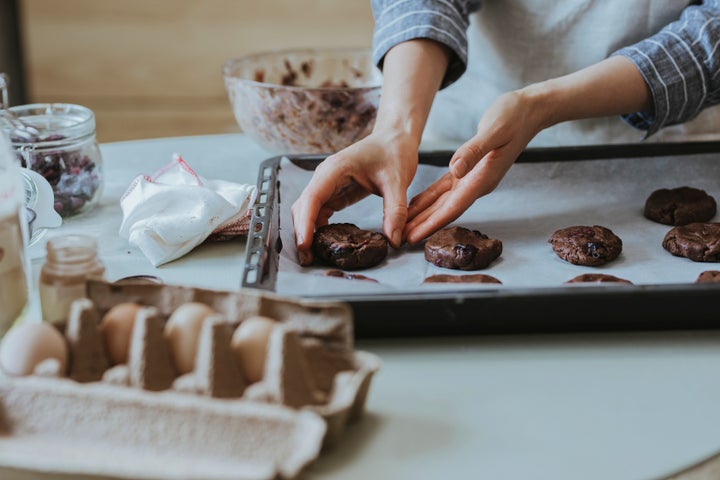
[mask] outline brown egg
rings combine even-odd
[[[176,308],[166,322],[164,333],[168,343],[175,367],[180,374],[190,373],[194,370],[198,341],[203,321],[209,316],[217,314],[211,307],[199,302],[188,302]]]
[[[31,322],[27,321],[16,325],[7,332],[0,343],[0,369],[9,376],[23,376],[32,374],[38,364],[49,359],[56,359],[60,365],[59,371],[65,375],[68,359],[68,347],[65,339],[58,329],[46,322]]]
[[[231,346],[246,377],[250,384],[262,380],[263,376],[268,347],[268,343],[271,332],[276,323],[272,318],[261,316],[254,316],[243,320],[234,332],[231,341]]]
[[[124,364],[128,362],[131,337],[134,324],[137,313],[143,306],[141,304],[127,302],[118,304],[109,309],[102,319],[100,327],[101,334],[104,340],[107,354],[111,365]]]

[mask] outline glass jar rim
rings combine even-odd
[[[42,137],[34,142],[12,140],[13,146],[45,144],[54,145],[59,141],[66,143],[70,141],[81,139],[95,134],[95,117],[92,110],[82,105],[67,103],[35,103],[13,106],[7,109],[24,123],[38,129],[46,137],[53,135],[59,135],[65,138],[46,140]]]
[[[65,234],[67,235],[56,236],[48,239],[46,243],[47,257],[49,260],[56,261],[60,259],[65,262],[82,262],[94,259],[98,252],[98,244],[97,240],[94,236],[82,234]]]

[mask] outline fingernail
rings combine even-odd
[[[464,160],[460,157],[456,159],[455,160],[452,165],[454,172],[454,174],[459,177],[464,176],[467,171],[467,166]]]
[[[401,242],[401,238],[402,232],[398,229],[396,229],[392,232],[391,243],[394,246],[399,246]]]
[[[303,250],[299,250],[298,253],[298,257],[300,265],[305,266],[310,265],[312,262],[312,255],[309,251]]]

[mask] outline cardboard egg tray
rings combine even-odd
[[[380,368],[380,360],[371,353],[353,350],[352,311],[341,302],[299,300],[259,291],[224,292],[169,285],[127,284],[119,285],[92,280],[87,283],[87,298],[75,301],[64,329],[70,355],[67,375],[52,369],[52,361],[40,364],[33,375],[24,377],[0,377],[0,466],[66,474],[91,474],[118,478],[219,480],[224,479],[293,479],[325,449],[340,441],[346,424],[361,417],[373,374]],[[182,376],[175,372],[162,328],[170,315],[179,306],[190,301],[205,303],[219,314],[205,319],[199,335],[195,370]],[[232,331],[245,319],[255,315],[266,316],[278,321],[270,336],[263,379],[247,385],[229,345]],[[135,317],[127,363],[110,367],[100,333],[100,319],[114,304],[133,302],[143,305]]]

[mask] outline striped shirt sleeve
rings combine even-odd
[[[720,0],[706,0],[684,10],[679,20],[669,24],[656,34],[633,45],[621,49],[611,55],[622,55],[630,59],[638,68],[650,89],[655,109],[651,112],[637,112],[621,116],[627,123],[638,129],[646,130],[646,139],[665,126],[686,122],[697,116],[704,108],[720,103]]]
[[[387,52],[395,45],[408,40],[421,38],[434,40],[447,46],[453,54],[441,86],[442,89],[453,83],[465,72],[467,65],[467,31],[470,13],[480,8],[480,1],[446,0],[371,0],[375,24],[373,39],[373,59],[378,67],[382,69],[384,59]]]

